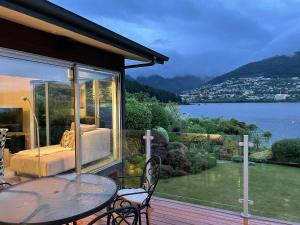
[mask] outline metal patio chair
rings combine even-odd
[[[124,187],[119,190],[116,198],[111,207],[114,208],[118,207],[133,206],[138,210],[139,214],[139,224],[141,224],[141,215],[145,213],[147,225],[149,225],[149,208],[151,208],[150,203],[151,197],[152,197],[158,182],[160,174],[161,166],[161,158],[158,156],[152,156],[146,163],[143,170],[142,176],[128,177],[119,177],[123,182],[125,179],[140,178],[139,188],[128,188]]]
[[[112,209],[103,214],[98,216],[95,218],[90,222],[86,225],[93,225],[103,218],[107,217],[106,224],[109,225],[137,225],[139,217],[139,214],[136,208],[132,207],[123,207],[125,208],[120,208]]]

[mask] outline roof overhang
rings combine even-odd
[[[39,0],[40,1],[32,0],[0,0],[0,18],[15,22],[29,27],[60,36],[66,37],[85,44],[117,54],[124,56],[127,59],[149,62],[153,62],[162,64],[169,59],[169,58],[161,54],[128,39],[99,25],[60,7],[47,1]]]

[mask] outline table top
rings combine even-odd
[[[68,174],[37,179],[18,184],[6,189],[0,193],[0,224],[18,224],[22,223],[31,224],[60,224],[74,221],[88,216],[104,208],[111,203],[117,192],[117,185],[113,180],[107,177],[100,176],[89,174]]]

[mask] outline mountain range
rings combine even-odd
[[[181,98],[177,95],[174,93],[168,91],[155,88],[145,85],[142,84],[137,81],[128,75],[127,74],[125,81],[125,86],[126,92],[131,93],[141,93],[139,92],[147,93],[150,97],[154,97],[160,101],[163,102],[167,103],[170,102],[176,102],[180,103],[181,102]]]
[[[272,57],[259,61],[246,64],[230,72],[215,78],[200,87],[182,93],[181,96],[184,102],[247,102],[276,102],[280,101],[285,102],[300,102],[300,52],[296,52],[292,55],[284,55]]]
[[[134,91],[139,84],[138,91],[143,89],[150,93],[151,96],[155,96],[163,101],[174,101],[179,94],[184,102],[252,102],[260,101],[265,102],[273,101],[276,95],[279,100],[288,101],[296,101],[300,100],[300,50],[290,55],[284,55],[276,56],[243,65],[229,72],[214,78],[192,76],[192,75],[174,77],[170,78],[166,78],[159,75],[145,76],[140,76],[135,79],[131,78],[131,83],[134,82]]]
[[[291,55],[286,55],[276,56],[259,61],[249,63],[223,75],[217,77],[213,79],[208,82],[210,84],[215,84],[223,82],[226,80],[234,78],[245,78],[258,77],[262,76],[266,78],[270,78],[299,77],[300,75],[300,52],[296,52]]]
[[[184,91],[189,90],[196,88],[197,88],[207,82],[210,79],[207,77],[200,77],[191,75],[179,76],[170,78],[166,78],[159,75],[153,75],[151,76],[141,76],[136,78],[136,82],[137,81],[142,84],[155,88],[165,90],[173,93],[178,94]]]

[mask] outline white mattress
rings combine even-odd
[[[59,145],[50,145],[52,146],[48,146],[40,147],[40,156],[43,156],[59,152],[68,151],[72,150],[72,148],[66,148]],[[38,148],[35,148],[33,149],[21,151],[15,154],[15,155],[22,156],[26,156],[37,157],[39,156],[38,152]]]

